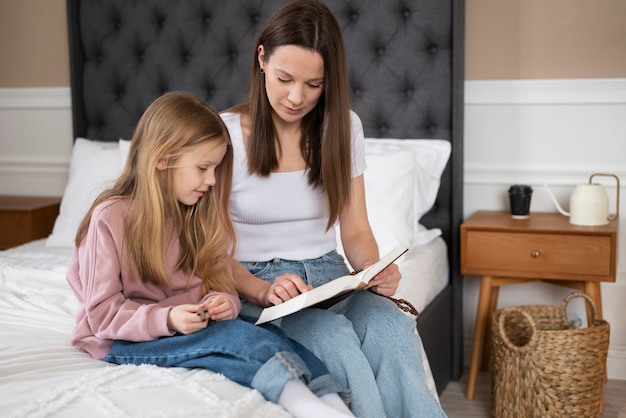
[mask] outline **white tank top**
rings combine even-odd
[[[328,216],[325,194],[308,184],[308,170],[272,173],[267,177],[248,174],[248,165],[239,114],[225,113],[221,115],[229,131],[233,145],[234,154],[233,185],[230,201],[230,209],[237,237],[237,244],[235,258],[240,261],[267,261],[277,258],[296,260],[316,258],[336,249],[336,233],[334,225],[326,232]],[[362,174],[365,169],[364,140],[361,122],[357,115],[351,111],[353,157],[352,162],[353,177]]]

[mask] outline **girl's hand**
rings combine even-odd
[[[207,323],[198,316],[198,304],[185,304],[172,307],[168,313],[167,326],[171,331],[183,334],[189,334],[200,330],[206,327]]]
[[[207,309],[206,316],[206,320],[221,321],[235,319],[236,317],[233,307],[231,303],[226,296],[220,294],[204,302],[201,308],[203,307]]]
[[[399,268],[396,264],[391,264],[377,275],[374,279],[369,282],[367,288],[383,296],[393,296],[397,290],[399,282],[402,277]]]
[[[276,277],[273,284],[269,288],[265,298],[266,306],[278,305],[300,294],[308,291],[314,288],[310,285],[307,285],[298,275],[287,273]]]

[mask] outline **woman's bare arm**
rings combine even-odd
[[[303,282],[299,276],[289,273],[276,277],[273,284],[259,278],[250,273],[241,263],[233,260],[232,265],[232,271],[237,287],[238,292],[245,300],[263,307],[279,304],[311,289],[312,287]]]

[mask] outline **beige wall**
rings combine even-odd
[[[626,78],[626,0],[466,0],[466,80],[502,79],[597,78]],[[0,87],[56,87],[69,85],[69,74],[65,0],[0,0]]]
[[[626,78],[626,0],[466,0],[466,80],[502,79],[596,78]]]
[[[69,86],[69,57],[66,24],[66,11],[65,0],[0,0],[0,88],[7,87],[54,87]]]

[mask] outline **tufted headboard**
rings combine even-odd
[[[269,16],[287,0],[67,0],[68,16],[74,137],[111,141],[131,137],[137,121],[150,102],[167,90],[184,90],[194,94],[219,111],[242,101],[256,39]],[[324,0],[340,22],[347,50],[350,81],[354,95],[353,106],[363,121],[366,137],[445,139],[452,143],[451,159],[442,177],[440,191],[434,208],[420,221],[427,226],[441,228],[450,252],[450,312],[454,329],[450,330],[455,347],[452,375],[460,373],[462,357],[461,319],[461,281],[459,273],[459,245],[458,232],[462,217],[463,168],[463,104],[464,0]]]

